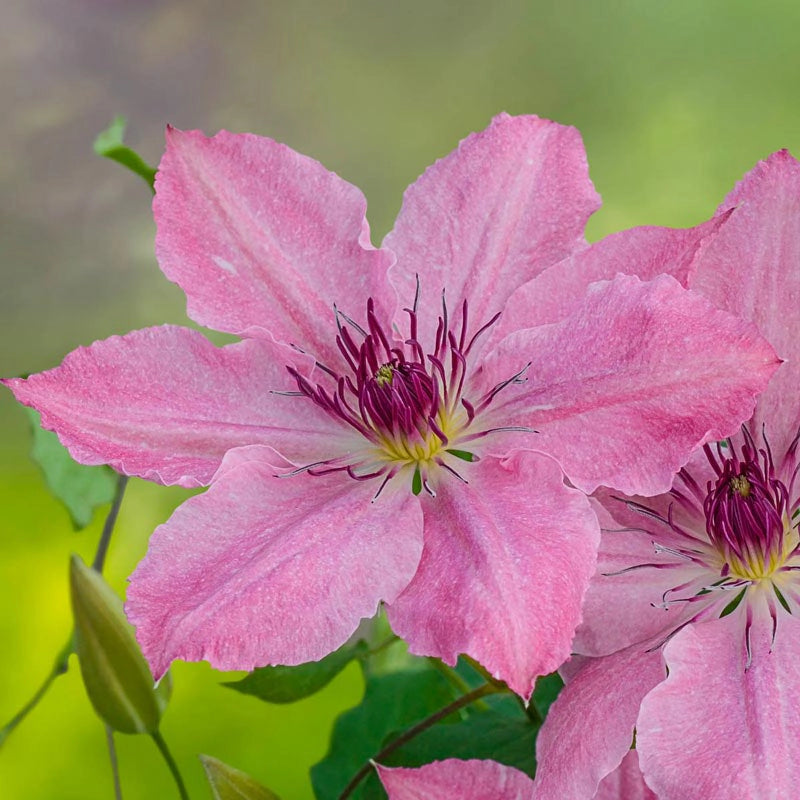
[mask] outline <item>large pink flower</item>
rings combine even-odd
[[[703,242],[683,279],[728,310],[754,320],[786,361],[762,396],[747,427],[720,445],[703,447],[679,473],[669,493],[652,498],[615,496],[607,491],[598,494],[603,531],[598,570],[587,595],[584,624],[578,630],[574,650],[588,657],[569,665],[570,681],[553,708],[539,740],[538,797],[589,798],[601,777],[613,769],[628,749],[634,729],[645,778],[661,800],[744,798],[791,800],[799,795],[800,759],[800,458],[800,163],[781,151],[751,171],[720,208],[722,226]]]
[[[648,282],[624,275],[596,283],[550,273],[559,261],[587,252],[581,229],[597,205],[578,132],[537,118],[501,116],[427,171],[406,193],[398,221],[381,249],[371,247],[362,193],[316,162],[268,139],[224,132],[212,138],[171,130],[156,182],[157,253],[162,270],[185,290],[193,320],[244,337],[240,343],[218,349],[197,332],[169,326],[133,332],[75,351],[55,370],[8,383],[20,401],[36,407],[77,459],[167,483],[211,488],[183,504],[153,535],[148,554],[131,578],[127,608],[153,672],[161,676],[173,658],[205,659],[224,669],[316,660],[340,645],[383,599],[392,624],[416,652],[451,661],[466,651],[527,697],[536,678],[565,659],[594,562],[599,527],[583,492],[605,483],[630,492],[662,492],[695,445],[729,434],[752,411],[753,399],[777,365],[774,353],[755,330],[664,276]],[[679,260],[695,250],[712,228],[700,228],[669,256]],[[541,275],[543,290],[524,285]]]

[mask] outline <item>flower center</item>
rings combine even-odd
[[[685,609],[668,628],[659,646],[688,624],[711,617],[725,617],[741,606],[744,610],[745,643],[748,668],[751,661],[750,631],[757,614],[767,614],[771,620],[773,640],[776,634],[781,609],[788,614],[800,615],[800,538],[797,525],[800,505],[796,482],[800,468],[797,451],[800,433],[791,445],[777,470],[765,435],[759,448],[746,427],[742,429],[743,441],[737,448],[730,439],[714,448],[705,444],[704,451],[715,476],[703,489],[688,469],[682,468],[670,493],[672,500],[665,514],[635,501],[627,501],[628,508],[661,523],[669,532],[667,544],[654,541],[657,557],[653,562],[634,565],[608,575],[622,574],[637,569],[672,570],[677,580],[653,606],[666,609],[678,605]]]
[[[423,490],[435,496],[432,477],[435,472],[443,470],[466,482],[455,468],[456,462],[477,460],[473,452],[461,446],[500,430],[530,430],[516,427],[481,429],[472,428],[474,421],[501,391],[510,385],[523,382],[526,367],[473,402],[464,397],[471,353],[477,338],[498,320],[498,313],[471,336],[467,335],[468,310],[466,300],[462,305],[459,325],[450,326],[444,297],[432,351],[427,353],[417,339],[417,308],[406,309],[410,319],[410,336],[400,341],[394,331],[383,327],[377,317],[372,299],[368,301],[365,329],[336,309],[337,334],[336,342],[347,368],[339,371],[317,362],[322,378],[316,385],[291,366],[287,368],[297,382],[298,394],[307,397],[329,414],[358,432],[365,440],[363,448],[354,448],[346,454],[302,467],[292,473],[303,472],[315,475],[341,470],[358,480],[384,476],[378,494],[388,480],[404,470],[411,474],[412,491],[416,494]]]

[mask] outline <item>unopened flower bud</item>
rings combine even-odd
[[[149,669],[141,654],[134,637],[133,629],[124,616],[121,600],[113,591],[98,572],[86,566],[79,556],[73,555],[70,564],[71,599],[75,624],[75,647],[87,693],[97,714],[114,730],[124,733],[155,733],[169,693],[169,681],[162,681],[163,688],[156,689]]]

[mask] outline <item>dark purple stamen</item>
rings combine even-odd
[[[709,539],[726,559],[726,565],[739,572],[743,569],[754,577],[770,571],[776,559],[780,558],[784,548],[785,527],[789,502],[786,486],[776,478],[771,453],[767,447],[757,450],[749,433],[747,433],[739,455],[729,441],[727,449],[717,446],[718,462],[712,449],[706,445],[706,453],[717,475],[716,482],[708,484],[708,492],[703,505]]]
[[[444,292],[432,352],[426,352],[418,339],[418,285],[413,307],[404,309],[409,316],[409,337],[401,342],[378,319],[372,298],[367,301],[366,325],[361,326],[339,309],[334,307],[337,330],[336,343],[344,361],[344,371],[340,374],[326,365],[317,364],[331,380],[316,384],[290,366],[286,367],[297,383],[298,391],[282,393],[307,397],[329,414],[356,430],[375,447],[373,455],[366,457],[363,452],[348,459],[335,459],[302,467],[292,473],[305,472],[314,475],[343,470],[359,481],[384,475],[378,494],[394,474],[406,464],[413,464],[419,475],[414,484],[434,496],[427,469],[433,463],[460,480],[467,482],[446,460],[452,437],[467,441],[485,436],[498,430],[530,430],[525,428],[497,428],[465,433],[476,418],[506,386],[522,382],[529,365],[472,403],[462,396],[469,367],[469,355],[477,339],[496,323],[500,315],[496,314],[470,337],[468,333],[469,309],[465,299],[460,307],[460,318],[451,330]]]

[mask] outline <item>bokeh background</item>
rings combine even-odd
[[[692,225],[709,216],[728,190],[758,159],[783,146],[800,153],[799,49],[800,5],[793,0],[560,1],[326,0],[173,0],[0,0],[4,39],[0,54],[0,248],[0,375],[7,376],[53,367],[72,348],[112,334],[163,322],[186,323],[182,293],[161,276],[154,260],[149,191],[137,177],[91,153],[92,138],[119,112],[130,117],[128,142],[153,163],[160,157],[164,125],[258,132],[289,143],[365,189],[375,243],[389,230],[404,188],[430,163],[498,112],[534,113],[577,126],[584,135],[593,179],[606,204],[588,226],[590,239],[636,224]],[[66,573],[71,550],[91,558],[101,524],[77,534],[29,461],[26,419],[4,389],[0,401],[0,724],[6,721],[37,687],[70,629]],[[318,696],[291,707],[271,707],[218,686],[221,677],[204,665],[177,665],[173,700],[163,728],[195,799],[210,797],[195,754],[205,752],[250,772],[288,800],[312,797],[306,769],[324,754],[333,718],[360,698],[360,677],[353,666]],[[90,711],[75,664],[0,751],[0,796],[5,800],[90,800],[113,797],[103,729]],[[145,549],[148,535],[186,493],[131,481],[106,572],[118,591]],[[125,800],[177,796],[165,768],[148,738],[117,737]]]

